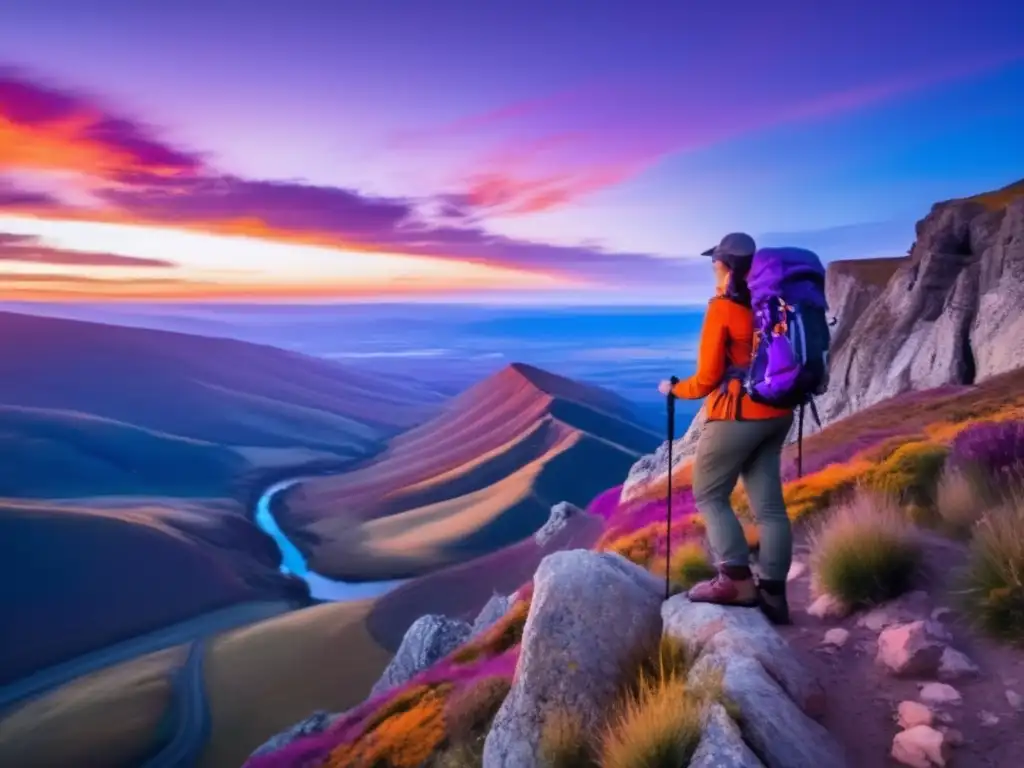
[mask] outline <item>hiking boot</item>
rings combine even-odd
[[[732,606],[754,607],[758,605],[757,591],[753,578],[737,579],[731,578],[721,571],[717,576],[710,580],[698,583],[688,591],[687,596],[690,601]]]
[[[786,582],[760,579],[757,585],[757,603],[762,612],[773,625],[788,625],[792,623],[790,617],[786,591]]]

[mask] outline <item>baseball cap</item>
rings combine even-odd
[[[751,259],[756,250],[755,240],[750,235],[740,232],[735,232],[726,235],[722,238],[719,244],[702,253],[703,256],[711,256],[714,260],[719,260],[731,267],[734,263]]]

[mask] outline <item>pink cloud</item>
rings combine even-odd
[[[753,77],[719,78],[712,72],[702,72],[699,78],[685,72],[667,85],[658,73],[630,84],[616,83],[513,104],[419,133],[420,146],[465,142],[468,133],[490,147],[472,154],[452,177],[451,187],[463,190],[469,203],[482,212],[500,215],[529,214],[557,208],[634,178],[671,155],[698,150],[768,129],[830,118],[874,106],[899,96],[992,70],[1023,58],[1024,52],[1017,51],[966,61],[953,61],[947,66],[829,91],[811,90],[807,86],[783,77],[784,85],[769,88]]]

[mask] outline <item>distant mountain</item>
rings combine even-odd
[[[55,496],[128,493],[199,495],[223,492],[227,479],[247,465],[295,464],[314,459],[354,460],[376,452],[387,438],[430,417],[445,398],[415,384],[348,369],[332,362],[266,346],[232,340],[80,321],[0,312],[0,456],[11,470],[0,477],[0,496]]]
[[[452,400],[437,417],[391,440],[382,454],[354,472],[306,481],[283,496],[277,519],[309,557],[311,568],[325,575],[354,580],[416,576],[496,550],[530,535],[547,520],[552,505],[564,500],[583,506],[608,485],[609,478],[622,477],[636,458],[658,445],[658,436],[635,423],[631,405],[621,397],[598,387],[581,384],[527,365],[513,364]]]

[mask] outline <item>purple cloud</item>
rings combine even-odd
[[[11,66],[0,66],[0,117],[10,125],[13,138],[9,144],[0,138],[0,166],[76,170],[116,179],[132,174],[176,175],[197,173],[205,166],[198,154],[176,148],[156,138],[150,127],[108,109],[97,100],[85,94],[41,82],[22,70]],[[45,153],[30,151],[33,136],[48,149]]]

